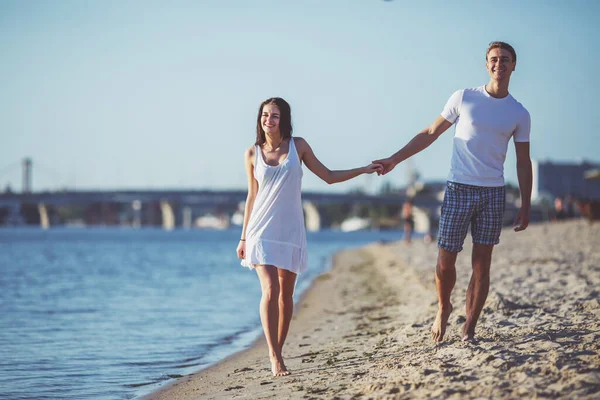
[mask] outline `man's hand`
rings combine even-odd
[[[517,232],[522,231],[526,229],[529,223],[529,216],[530,212],[529,208],[525,208],[521,207],[521,208],[517,214],[514,224],[514,231]]]
[[[378,171],[378,175],[384,175],[390,172],[398,164],[391,158],[393,157],[388,157],[388,158],[372,161],[373,164],[378,164],[382,166],[382,170]]]

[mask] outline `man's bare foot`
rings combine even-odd
[[[475,336],[470,336],[466,335],[468,336],[463,336],[461,340],[462,340],[462,342],[473,344],[478,344],[478,341],[473,337]]]
[[[474,328],[469,328],[467,324],[468,320],[464,325],[463,330],[462,341],[465,342],[476,343],[475,336]]]
[[[281,357],[277,357],[271,356],[273,357],[270,357],[272,368],[272,372],[274,377],[281,376],[286,376],[291,374],[287,369]]]
[[[448,308],[441,308],[439,309],[435,320],[432,326],[431,331],[432,338],[435,342],[440,343],[443,339],[446,330],[447,322],[451,313],[453,309],[452,305],[450,303]]]

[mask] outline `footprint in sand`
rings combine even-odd
[[[224,391],[228,391],[235,390],[243,389],[245,387],[243,386],[234,386],[226,388],[225,387]]]
[[[232,372],[236,373],[250,371],[254,370],[252,369],[254,368],[247,367],[244,368],[236,369]]]

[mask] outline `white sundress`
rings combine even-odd
[[[301,197],[301,181],[303,173],[301,163],[292,137],[291,139],[287,158],[277,166],[270,166],[264,161],[260,146],[255,146],[256,159],[254,165],[254,176],[258,183],[258,190],[246,231],[246,250],[245,257],[240,264],[253,270],[255,265],[270,265],[299,274],[306,272],[307,264],[306,235]]]

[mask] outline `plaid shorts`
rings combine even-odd
[[[484,187],[468,185],[452,182],[448,182],[441,210],[438,247],[451,252],[461,252],[464,241],[470,226],[473,243],[492,245],[498,244],[502,227],[505,204],[505,186],[495,187]]]

